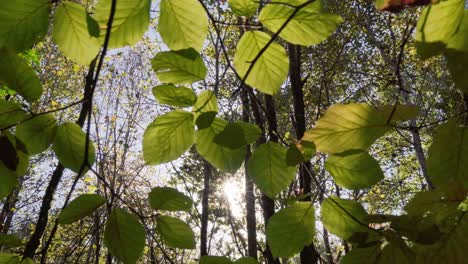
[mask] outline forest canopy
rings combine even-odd
[[[0,264],[62,263],[279,264],[303,264],[466,263],[468,248],[468,1],[458,0],[145,0],[1,0],[0,11]]]

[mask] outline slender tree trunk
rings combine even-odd
[[[257,259],[257,238],[256,231],[255,200],[254,185],[249,176],[248,170],[245,165],[245,192],[246,214],[247,236],[248,248],[247,252],[247,256]],[[249,101],[246,86],[241,91],[241,97],[243,108],[242,114],[244,122],[248,123],[250,118],[249,117],[250,109],[249,105]],[[251,149],[248,145],[245,158],[245,162],[246,164],[251,155]]]
[[[35,229],[32,235],[26,245],[23,254],[23,258],[29,258],[33,259],[36,252],[40,244],[40,241],[44,233],[47,226],[49,213],[55,192],[61,180],[65,167],[59,163],[56,167],[49,182],[44,195]],[[84,97],[85,101],[83,102],[79,117],[76,123],[82,128],[92,104],[91,100],[89,100],[91,97],[93,80],[96,63],[96,58],[91,63],[85,81]]]
[[[417,127],[417,124],[415,119],[411,119],[413,120],[410,120],[410,125],[411,133],[413,141],[413,145],[417,159],[421,169],[422,174],[425,180],[427,185],[427,189],[432,190],[434,187],[429,176],[427,169],[426,160],[422,146],[419,130]],[[401,92],[404,100],[406,104],[412,104],[409,94],[409,90],[405,89],[401,89]]]
[[[15,210],[11,210],[16,207],[16,204],[18,200],[19,194],[22,189],[22,186],[24,178],[20,176],[18,184],[10,195],[5,198],[5,201],[1,212],[0,213],[0,233],[6,234],[9,230],[14,214]]]
[[[294,125],[297,138],[302,139],[306,129],[304,100],[303,87],[304,83],[301,76],[301,50],[299,46],[291,44],[288,44],[288,51],[290,62],[290,80],[293,97],[294,113]],[[311,184],[313,169],[310,161],[300,164],[299,174],[300,188],[304,194],[310,194],[302,200],[309,201],[311,200],[311,196],[312,188]],[[319,255],[315,248],[313,243],[305,247],[300,253],[301,263],[306,264],[317,263],[319,259]]]
[[[273,96],[269,95],[265,95],[266,114],[268,126],[269,141],[278,143],[279,139],[276,133],[277,129],[277,122]],[[275,211],[275,204],[274,199],[269,198],[269,197],[262,193],[262,199],[263,213],[265,225],[265,229],[267,226],[270,218],[274,215]],[[266,249],[265,253],[267,257],[267,264],[278,264],[281,262],[277,259],[274,259],[269,247],[268,243],[266,243]]]
[[[208,226],[209,200],[210,186],[210,180],[212,176],[212,167],[207,161],[203,160],[204,164],[204,186],[202,200],[202,208],[201,223],[200,252],[200,256],[208,255],[208,242],[207,238]]]

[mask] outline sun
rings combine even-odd
[[[223,184],[223,193],[226,198],[230,208],[232,215],[236,218],[241,218],[244,214],[243,209],[245,193],[244,186],[244,181],[232,178],[228,178]]]

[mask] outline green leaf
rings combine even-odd
[[[153,188],[149,195],[149,201],[152,208],[156,210],[175,211],[189,211],[192,206],[192,200],[187,196],[180,192],[175,189],[167,187],[157,187]]]
[[[443,225],[446,219],[449,215],[457,212],[460,205],[466,198],[466,191],[460,185],[453,185],[442,188],[438,188],[431,191],[418,192],[404,208],[410,217],[418,217],[425,218],[426,220],[430,219],[431,222],[437,225]]]
[[[278,32],[281,27],[287,22],[287,24],[281,32],[279,36],[293,44],[304,45],[306,46],[318,44],[327,39],[344,20],[340,16],[324,12],[321,1],[314,1],[302,8],[294,15],[292,19],[288,20],[295,10],[294,6],[299,6],[306,3],[308,0],[281,0],[271,4],[267,4],[262,10],[259,16],[260,22],[266,27],[273,32]],[[286,5],[279,3],[285,3]]]
[[[86,135],[78,125],[73,123],[66,123],[59,126],[57,130],[53,145],[53,149],[58,159],[62,165],[71,170],[78,173],[83,165],[85,159],[85,155]],[[89,144],[88,155],[88,160],[87,162],[90,167],[95,161],[95,149],[93,144],[90,140]],[[85,166],[82,172],[83,173],[87,171],[87,167]]]
[[[237,121],[233,123],[237,125],[242,129],[243,133],[243,135],[247,144],[251,144],[253,143],[262,136],[262,130],[257,126],[256,125],[240,121]]]
[[[414,263],[414,257],[410,257],[398,244],[394,243],[387,243],[381,244],[379,243],[375,244],[365,247],[358,247],[354,248],[349,252],[345,255],[341,261],[342,264],[361,264],[365,263],[374,264],[391,264],[396,263],[401,264],[410,264]]]
[[[203,129],[198,130],[195,141],[196,145],[197,152],[211,164],[220,170],[225,171],[231,173],[235,173],[239,168],[244,160],[245,156],[246,150],[245,148],[233,149],[228,148],[220,145],[214,142],[214,138],[227,126],[227,122],[224,120],[216,117],[210,127]]]
[[[267,94],[273,95],[279,91],[281,86],[286,79],[289,71],[289,60],[283,47],[276,43],[272,43],[259,58],[251,70],[246,80],[246,84],[247,84]],[[270,40],[271,38],[268,34],[260,31],[247,31],[242,37],[238,43],[234,58],[234,66],[241,78],[245,78],[248,70],[254,59]]]
[[[144,159],[147,164],[154,165],[165,163],[177,159],[188,150],[193,143],[194,139],[194,122],[192,113],[181,110],[176,110],[160,116],[159,116],[146,128],[143,139],[143,151]]]
[[[237,149],[248,144],[244,136],[244,133],[242,129],[239,124],[233,123],[228,123],[225,127],[220,133],[215,136],[214,141],[215,143],[228,148],[233,149]]]
[[[230,261],[227,257],[221,256],[202,256],[200,259],[199,264],[232,264],[231,259]]]
[[[197,51],[201,51],[206,37],[208,33],[208,19],[205,11],[202,5],[196,0],[161,0],[160,7],[160,15],[159,19],[158,30],[165,44],[172,50],[178,50],[192,48]],[[177,31],[177,35],[173,33]]]
[[[10,254],[4,253],[0,253],[0,263],[5,264],[19,264],[20,262],[20,257]]]
[[[68,1],[62,3],[57,9],[55,13],[54,26],[52,36],[60,51],[68,58],[84,66],[88,66],[92,60],[96,57],[100,49],[100,44],[98,39],[90,34],[88,27],[88,21],[91,20],[83,5]]]
[[[249,17],[253,16],[259,7],[259,1],[255,0],[228,0],[229,5],[231,9],[236,15]]]
[[[387,116],[383,113],[366,104],[354,104],[337,104],[333,105],[328,109],[323,117],[318,120],[314,128],[306,132],[302,140],[315,143],[318,151],[331,154],[338,153],[353,149],[367,150],[375,140],[384,135],[391,128],[387,124]]]
[[[213,122],[214,121],[217,114],[217,112],[211,111],[210,112],[206,112],[198,115],[198,116],[196,119],[196,124],[199,130],[202,129],[208,128]]]
[[[254,142],[261,136],[262,131],[255,125],[247,123],[240,121],[235,121],[237,122],[230,123],[215,137],[214,141],[219,145],[233,149],[237,149],[241,147],[245,146]]]
[[[468,241],[468,219],[466,212],[464,214],[460,215],[456,218],[453,218],[449,226],[448,224],[447,232],[438,243],[431,245],[418,245],[415,247],[416,255],[416,261],[412,263],[422,264],[427,263],[462,263],[466,262],[466,256]]]
[[[145,230],[136,217],[119,208],[115,208],[111,213],[107,221],[104,233],[104,243],[111,254],[117,258],[125,264],[136,263],[142,254],[145,246]]]
[[[180,107],[187,107],[192,106],[196,103],[197,97],[195,93],[194,93],[192,89],[184,87],[176,87],[170,84],[165,85],[161,85],[154,87],[152,91],[155,97],[160,103]]]
[[[3,163],[4,162],[0,162],[0,200],[1,200],[10,194],[18,184],[18,178],[15,172],[7,168]]]
[[[21,262],[21,264],[34,264],[34,261],[30,258],[24,258]]]
[[[157,222],[157,231],[161,234],[162,238],[166,245],[173,248],[186,249],[195,249],[196,246],[194,234],[190,226],[181,220],[173,217],[165,216],[159,216]]]
[[[208,90],[202,92],[198,95],[197,100],[195,104],[192,109],[192,111],[197,119],[198,119],[199,115],[203,113],[212,112],[216,112],[216,114],[219,110],[217,102],[217,99],[215,95],[212,91]]]
[[[39,79],[34,70],[30,67],[26,61],[19,56],[10,51],[4,49],[0,49],[0,82],[6,85],[10,89],[15,91],[25,99],[30,102],[34,101],[40,98],[43,90],[41,83]]]
[[[350,242],[361,243],[368,241],[373,236],[375,236],[374,231],[367,227],[368,223],[367,217],[367,213],[360,203],[354,201],[342,199],[337,197],[332,196],[324,200],[321,206],[321,215],[322,221],[327,230],[341,238]]]
[[[315,154],[315,145],[311,142],[303,141],[299,142],[300,143],[290,145],[287,151],[287,164],[290,166],[294,166],[307,161],[311,159]]]
[[[0,128],[2,129],[18,123],[19,122],[25,120],[27,117],[27,113],[22,109],[21,105],[18,104],[13,102],[1,99],[0,100]]]
[[[55,136],[57,125],[55,118],[51,115],[47,114],[48,115],[42,115],[36,116],[31,119],[20,124],[16,128],[16,136],[25,144],[29,154],[32,155],[40,153],[48,148],[53,141]]]
[[[0,246],[5,247],[19,247],[23,245],[23,241],[14,235],[8,234],[0,234]]]
[[[468,71],[468,10],[465,10],[465,14],[459,29],[458,31],[448,44],[446,52],[446,56],[448,60],[448,64],[447,64],[452,76],[452,78],[459,89],[463,91],[464,93],[468,93],[468,78],[466,78]]]
[[[58,220],[59,224],[71,224],[87,216],[93,215],[91,214],[106,202],[105,198],[99,195],[95,194],[85,194],[81,195],[71,202],[69,204],[60,214]]]
[[[416,45],[418,53],[424,58],[428,58],[442,53],[446,45],[457,31],[464,15],[464,0],[448,0],[444,1],[441,1],[437,4],[430,5],[424,8],[418,20],[416,32]]]
[[[313,204],[309,202],[298,202],[275,213],[270,219],[267,228],[267,240],[274,257],[291,257],[300,252],[305,247],[313,243],[315,232],[315,212]]]
[[[388,105],[383,107],[380,109],[386,117],[387,120],[390,119],[390,123],[395,124],[393,123],[408,121],[414,119],[416,119],[419,113],[419,110],[417,106],[411,105]]]
[[[252,180],[262,192],[272,199],[290,184],[296,175],[296,166],[288,166],[286,162],[286,155],[287,149],[279,144],[273,142],[269,142],[262,145],[256,149],[247,164],[247,168]]]
[[[148,29],[150,22],[150,10],[151,0],[119,0],[116,4],[116,9],[111,31],[109,43],[109,48],[116,48],[133,45],[140,41],[145,33]],[[104,42],[109,17],[112,3],[112,0],[99,0],[96,6],[94,17],[99,24],[101,30],[100,35],[101,43]]]
[[[462,184],[466,188],[468,188],[468,128],[459,126],[455,120],[450,120],[438,128],[432,144],[429,150],[427,165],[428,172],[433,184],[437,187],[442,187],[454,183]]]
[[[325,164],[325,167],[332,176],[337,185],[352,190],[364,189],[373,185],[380,181],[384,176],[379,164],[375,159],[366,152],[361,150],[352,150],[333,155],[330,155]]]
[[[29,49],[46,35],[49,23],[50,1],[48,0],[37,0],[33,1],[27,0],[12,0],[10,1],[1,1],[0,6],[0,47],[7,47],[16,51],[19,52]]]
[[[235,264],[259,264],[259,262],[255,259],[251,257],[245,257],[241,258],[233,262]]]
[[[196,50],[191,48],[182,50],[162,52],[158,53],[151,61],[153,69],[161,82],[177,84],[190,84],[194,82],[202,80],[205,78],[207,71],[206,67],[201,57]]]

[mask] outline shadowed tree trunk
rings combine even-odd
[[[291,85],[291,89],[293,97],[294,115],[294,125],[297,139],[301,139],[306,131],[305,112],[303,88],[304,82],[301,76],[301,51],[300,47],[296,45],[288,44],[288,53],[290,61],[290,69],[289,76]],[[312,190],[311,186],[311,182],[313,170],[310,161],[308,161],[301,164],[299,170],[299,175],[300,187],[303,193],[309,195],[302,200],[307,201],[312,200],[310,195]],[[300,253],[301,263],[306,264],[317,263],[319,259],[319,255],[316,250],[313,243],[305,247]]]
[[[255,204],[254,184],[250,179],[247,168],[245,170],[245,194],[246,214],[247,236],[248,247],[247,251],[247,255],[256,259],[257,259],[257,244],[256,227]],[[249,122],[249,115],[250,111],[249,102],[246,86],[241,89],[241,97],[243,109],[242,113],[243,121],[247,123]],[[245,158],[245,162],[246,164],[251,155],[251,150],[250,146],[247,146],[247,150]]]
[[[56,166],[45,192],[36,224],[34,232],[27,243],[23,253],[23,258],[33,258],[40,244],[40,239],[42,238],[48,222],[48,216],[55,192],[61,180],[65,167],[60,163]],[[82,128],[92,104],[90,99],[92,95],[93,81],[96,63],[96,58],[91,63],[85,81],[84,97],[85,101],[83,102],[79,117],[76,123]]]

